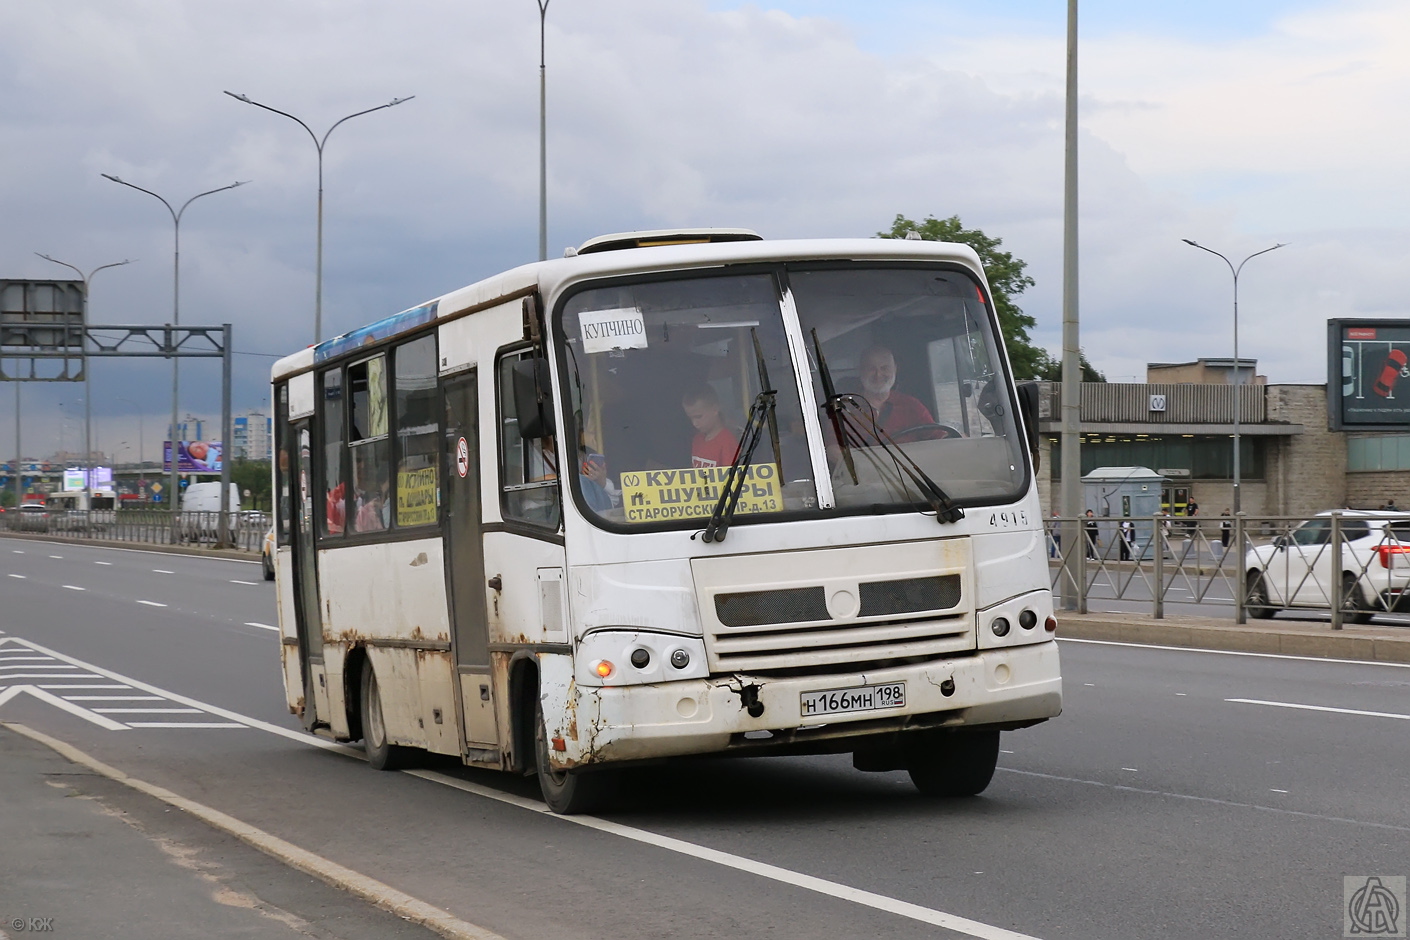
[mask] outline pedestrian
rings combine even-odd
[[[1087,518],[1083,523],[1087,542],[1086,550],[1087,558],[1094,559],[1098,558],[1097,549],[1099,528],[1092,509],[1088,509],[1085,514]]]
[[[1232,528],[1232,522],[1229,508],[1226,507],[1220,514],[1220,542],[1223,550],[1227,551],[1229,545],[1231,540]]]
[[[1393,511],[1398,511],[1393,498],[1390,498],[1384,508],[1388,511],[1395,512]]]
[[[1125,561],[1131,560],[1131,550],[1135,542],[1135,533],[1134,524],[1130,518],[1124,518],[1120,526],[1120,560]]]
[[[1193,516],[1197,515],[1199,509],[1199,505],[1192,494],[1188,500],[1186,511],[1187,516]]]
[[[1050,531],[1050,535],[1051,543],[1049,547],[1049,551],[1050,557],[1055,558],[1059,557],[1061,546],[1061,538],[1060,523],[1058,519],[1058,513],[1055,509],[1051,514]]]

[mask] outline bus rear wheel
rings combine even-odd
[[[925,735],[908,750],[907,769],[913,783],[923,795],[931,797],[963,797],[977,795],[987,788],[995,771],[999,750],[1000,732],[992,728]]]
[[[364,660],[362,671],[360,703],[365,752],[369,766],[376,770],[397,770],[409,765],[411,749],[389,743],[386,731],[380,694],[380,688],[371,663]]]
[[[536,771],[544,801],[553,812],[562,815],[571,815],[591,812],[601,807],[609,796],[611,785],[611,773],[602,770],[588,771],[577,769],[558,771],[553,768],[549,760],[549,743],[541,705],[536,705],[535,745]]]

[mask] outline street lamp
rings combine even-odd
[[[1238,388],[1242,385],[1242,373],[1239,357],[1238,326],[1238,278],[1243,266],[1253,258],[1285,246],[1282,242],[1249,255],[1236,266],[1223,254],[1200,244],[1190,239],[1182,239],[1185,243],[1217,256],[1225,261],[1233,277],[1233,336],[1235,387],[1233,418],[1234,451],[1233,456],[1233,509],[1236,515],[1241,509],[1241,460],[1240,437],[1241,398]]]
[[[1238,279],[1243,266],[1251,259],[1285,246],[1282,242],[1246,256],[1236,267],[1225,255],[1189,239],[1182,239],[1185,243],[1221,258],[1229,268],[1233,279],[1233,335],[1235,388],[1233,418],[1233,511],[1236,518],[1241,513],[1241,439],[1240,432],[1242,372],[1239,357],[1238,332]],[[1241,575],[1235,583],[1236,603],[1236,622],[1241,624],[1246,622],[1244,599],[1245,585]],[[1241,562],[1245,555],[1244,528],[1240,522],[1237,526],[1236,556]]]
[[[85,353],[83,360],[85,416],[85,458],[83,464],[85,471],[85,495],[91,506],[92,462],[91,400],[90,364]],[[102,270],[129,264],[136,259],[129,259],[96,267],[86,275],[76,266],[42,253],[36,252],[39,257],[71,269],[78,274],[84,285],[84,326],[88,327],[88,302],[89,286],[94,275]],[[87,338],[85,334],[84,347],[86,354]]]
[[[540,168],[539,191],[540,198],[539,217],[539,261],[547,260],[547,219],[546,196],[546,74],[545,45],[546,11],[551,0],[536,0],[540,14]]]
[[[117,183],[147,194],[157,199],[168,209],[174,224],[174,246],[173,317],[172,326],[179,326],[179,236],[181,219],[187,207],[200,198],[244,185],[250,181],[237,181],[228,185],[196,194],[184,202],[179,210],[173,208],[171,203],[157,193],[121,179],[115,175],[103,173],[103,177]],[[173,356],[172,396],[170,457],[171,463],[169,482],[173,525],[176,524],[175,501],[179,487],[179,454],[176,437],[179,391],[179,357]]]
[[[319,138],[305,122],[292,114],[253,100],[243,94],[237,94],[226,90],[225,94],[240,101],[289,118],[299,124],[310,136],[317,150],[318,168],[317,233],[316,266],[315,328],[314,343],[321,342],[323,249],[323,158],[326,141],[336,127],[353,118],[392,107],[413,99],[415,95],[404,98],[394,98],[390,102],[345,116],[337,121]]]

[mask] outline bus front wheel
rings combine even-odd
[[[934,797],[961,797],[977,795],[987,788],[995,771],[999,750],[1000,732],[992,728],[927,735],[909,749],[907,769],[913,783],[923,795]]]
[[[408,765],[410,748],[389,743],[384,720],[379,685],[371,662],[364,660],[362,669],[360,702],[361,710],[361,722],[368,765],[376,770],[396,770]]]
[[[544,801],[555,814],[569,815],[592,812],[605,802],[610,788],[610,773],[605,771],[587,771],[575,769],[564,771],[555,771],[549,761],[549,743],[541,706],[537,704],[535,712],[535,737],[536,771]]]

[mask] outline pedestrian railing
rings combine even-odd
[[[0,528],[9,531],[53,535],[67,538],[105,540],[152,544],[185,544],[199,546],[217,546],[220,542],[221,512],[176,512],[153,509],[67,510],[24,511],[11,509],[0,515]],[[228,547],[249,551],[260,551],[266,533],[272,524],[271,514],[257,511],[227,513]]]
[[[1086,613],[1093,601],[1122,601],[1149,604],[1153,617],[1163,618],[1167,602],[1234,608],[1238,622],[1269,617],[1281,610],[1328,611],[1334,630],[1347,621],[1361,623],[1378,613],[1410,613],[1410,600],[1403,599],[1410,588],[1410,514],[1347,511],[1313,516],[1250,516],[1183,517],[1160,514],[1148,517],[1051,517],[1045,530],[1054,591],[1066,606]]]

